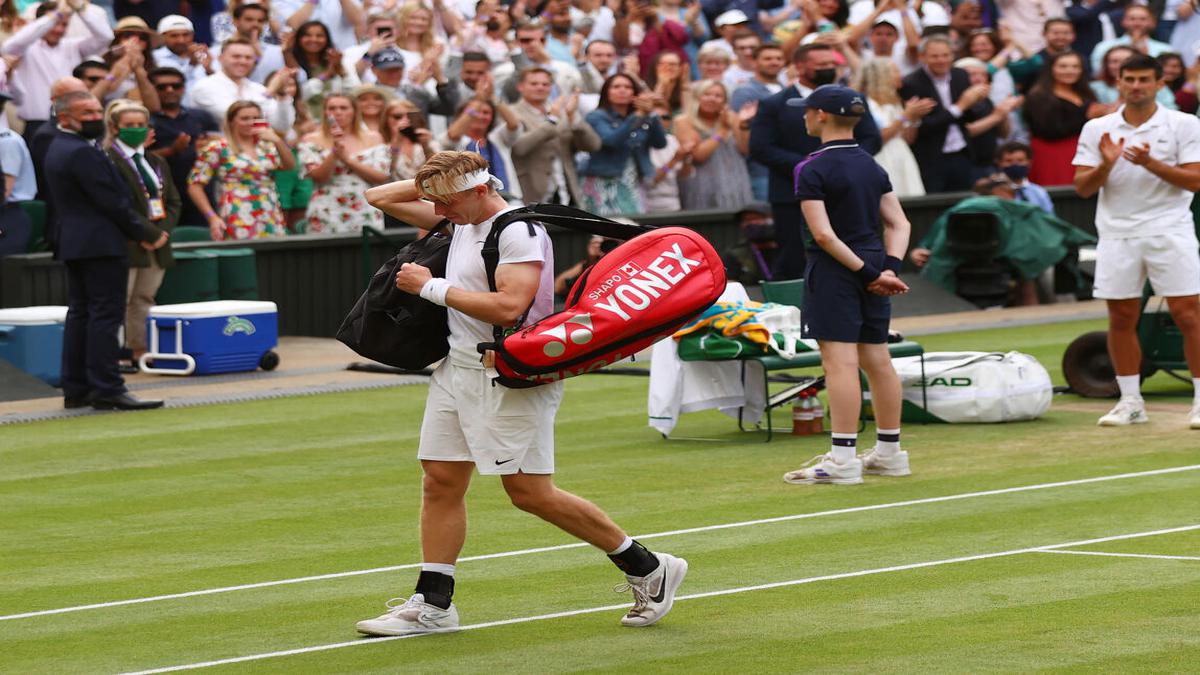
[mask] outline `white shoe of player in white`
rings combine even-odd
[[[376,618],[357,622],[356,629],[361,633],[376,636],[395,636],[453,630],[459,627],[459,616],[456,608],[452,603],[447,610],[424,602],[424,596],[418,593],[407,599],[395,598],[387,602],[388,612]]]
[[[864,474],[898,477],[911,475],[908,453],[902,450],[888,456],[882,456],[876,448],[872,448],[870,451],[858,457],[862,464],[862,470]]]
[[[1121,398],[1114,408],[1098,420],[1098,426],[1124,426],[1132,424],[1141,424],[1149,422],[1149,418],[1145,410],[1144,399],[1139,398]]]
[[[1189,413],[1189,428],[1195,430],[1200,430],[1200,404],[1196,404]]]
[[[651,573],[643,577],[627,576],[627,583],[618,585],[614,590],[622,593],[631,589],[634,597],[634,605],[620,621],[623,626],[638,627],[649,626],[663,617],[671,610],[676,593],[688,570],[688,563],[684,559],[665,553],[654,553],[661,564]]]
[[[841,464],[834,462],[830,454],[819,455],[808,462],[800,469],[785,473],[783,477],[784,481],[793,484],[862,484],[863,464],[857,457],[851,458],[848,462]]]

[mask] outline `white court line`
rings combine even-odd
[[[1038,552],[1045,553],[1097,556],[1138,558],[1172,560],[1181,560],[1200,561],[1200,556],[1190,556],[1168,555],[1105,552],[1089,551],[1057,550],[1045,550]]]
[[[1200,469],[1200,464],[1185,466],[999,489],[854,507],[674,530],[633,536],[639,540],[792,521],[798,520],[968,499],[998,495],[1050,489],[1118,480],[1172,474]],[[0,621],[12,620],[177,599],[324,580],[419,568],[420,562],[398,565],[261,582],[130,599],[43,610],[0,616]],[[587,547],[586,542],[575,543],[470,556],[459,558],[458,563],[486,560]]]
[[[1179,527],[1133,533],[1041,546],[878,568],[712,591],[676,597],[676,602],[681,601],[723,596],[885,573],[909,570],[1038,552],[1048,552],[1054,549],[1175,533],[1200,529],[1200,523]],[[126,673],[125,675],[147,675],[197,669],[295,655],[370,645],[421,636],[419,634],[392,637],[366,638],[301,648],[271,652]],[[626,609],[629,603],[619,604],[473,624],[460,627],[458,631],[473,630]]]

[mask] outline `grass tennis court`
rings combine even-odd
[[[420,386],[0,427],[0,673],[118,673],[267,655],[259,660],[213,666],[209,672],[260,673],[667,671],[683,672],[1196,671],[1200,652],[1200,435],[1184,428],[1191,387],[1158,374],[1146,384],[1151,423],[1140,428],[1100,429],[1093,424],[1109,404],[1065,396],[1038,422],[984,426],[908,426],[904,432],[915,475],[899,479],[871,478],[857,487],[786,485],[779,475],[826,449],[827,439],[781,436],[768,445],[716,412],[685,415],[676,433],[705,440],[663,440],[645,424],[645,378],[592,375],[570,381],[558,422],[558,483],[597,502],[645,544],[688,558],[691,568],[672,615],[647,630],[622,628],[617,623],[630,598],[609,591],[622,578],[601,554],[508,505],[497,480],[477,478],[468,500],[471,522],[455,598],[466,631],[411,639],[359,640],[354,621],[380,614],[384,600],[412,592],[413,568],[374,570],[418,563],[419,468],[413,456],[425,390]],[[921,338],[927,349],[1018,349],[1037,356],[1059,382],[1058,361],[1069,339],[1100,324],[1074,323]],[[252,587],[248,585],[349,572],[325,578]],[[228,587],[238,590],[159,598]]]

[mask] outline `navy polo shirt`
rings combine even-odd
[[[880,233],[880,198],[893,190],[886,171],[852,139],[826,142],[795,167],[794,174],[795,197],[798,201],[823,200],[833,229],[837,237],[855,251],[882,251],[882,241]],[[826,255],[809,235],[806,239],[808,253]]]

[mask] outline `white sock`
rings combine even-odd
[[[628,549],[632,546],[633,542],[632,538],[630,536],[626,535],[624,540],[617,548],[612,551],[608,552],[608,555],[618,555],[622,553]]]
[[[877,428],[877,439],[876,446],[877,455],[881,457],[891,457],[900,451],[900,444],[899,440],[900,429],[887,429]],[[884,438],[895,439],[897,440],[883,440]]]
[[[436,572],[450,577],[454,577],[456,566],[452,564],[434,563],[429,563],[423,562],[421,565],[421,571]]]
[[[1200,407],[1200,378],[1192,378],[1194,389],[1194,396],[1193,407]]]
[[[1119,388],[1121,398],[1141,398],[1140,389],[1140,375],[1134,375],[1122,376],[1118,375],[1116,378]]]
[[[852,433],[848,434],[835,432],[831,434],[832,440],[830,455],[833,461],[838,464],[844,464],[855,458],[856,454],[856,445],[857,433]]]

